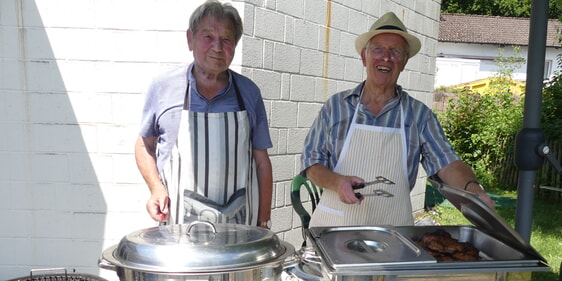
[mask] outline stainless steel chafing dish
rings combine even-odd
[[[507,223],[493,210],[486,205],[479,197],[471,193],[432,181],[432,183],[447,199],[453,203],[474,226],[366,226],[314,227],[308,229],[307,234],[322,262],[321,267],[324,280],[421,280],[439,280],[456,278],[454,280],[530,280],[531,272],[550,270],[545,259],[536,251]],[[479,261],[469,261],[439,262],[416,243],[423,234],[437,230],[445,230],[460,242],[468,242],[479,250]]]

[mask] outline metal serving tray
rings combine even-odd
[[[414,242],[391,227],[367,226],[349,226],[347,227],[313,227],[308,230],[315,248],[321,257],[323,261],[332,271],[341,273],[356,272],[358,268],[380,271],[414,267],[418,267],[423,264],[435,264],[437,261],[425,251],[421,250]]]
[[[538,271],[549,270],[548,266],[544,265],[541,260],[536,257],[524,253],[471,226],[433,226],[379,227],[373,226],[369,227],[314,227],[309,229],[309,234],[317,252],[322,259],[327,273],[339,275],[387,275],[437,273],[477,273]],[[462,242],[468,242],[480,250],[480,260],[467,262],[458,261],[452,262],[439,262],[415,243],[424,234],[439,229],[445,230],[450,233],[452,237]]]
[[[436,188],[462,212],[476,226],[352,226],[330,227],[310,227],[307,233],[317,253],[323,261],[323,271],[329,275],[346,276],[433,274],[475,273],[514,272],[546,271],[550,269],[545,259],[526,242],[493,210],[488,207],[480,198],[471,193],[436,182],[432,182]],[[425,234],[439,229],[446,230],[452,237],[462,242],[468,242],[479,250],[480,260],[472,261],[439,262],[415,243]]]

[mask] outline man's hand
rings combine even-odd
[[[164,187],[162,186],[163,191],[153,192],[146,205],[147,210],[152,219],[158,222],[164,222],[168,221],[169,209],[169,198],[167,193]]]
[[[355,194],[357,192],[351,187],[365,181],[359,177],[351,176],[342,176],[338,178],[341,180],[337,184],[337,192],[341,201],[348,204],[359,204],[365,197],[357,198]]]
[[[352,187],[365,181],[362,178],[354,176],[347,176],[336,173],[332,171],[322,164],[314,164],[306,169],[307,178],[308,178],[318,186],[337,192],[341,201],[348,204],[359,204],[364,198],[359,199],[355,196],[355,192]]]

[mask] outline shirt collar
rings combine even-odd
[[[365,81],[364,81],[347,93],[344,97],[344,99],[348,100],[353,106],[358,106],[356,105],[360,102],[360,98],[361,92],[365,84]],[[390,105],[392,107],[398,104],[404,93],[401,86],[397,84],[396,89],[396,96],[395,96],[390,100],[389,101],[385,107],[389,106]]]
[[[187,81],[195,92],[199,95],[196,84],[196,81],[192,71],[193,71],[194,63],[191,63],[189,66],[187,71],[188,77],[187,76],[188,81]],[[222,95],[228,92],[232,86],[232,82],[233,76],[230,70],[231,69],[227,69],[228,77],[228,86],[221,91],[217,96],[217,97]]]

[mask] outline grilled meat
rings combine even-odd
[[[460,242],[452,237],[447,231],[440,229],[433,232],[424,234],[417,243],[420,247],[426,251],[439,261],[475,261],[479,260],[479,251],[468,242]]]

